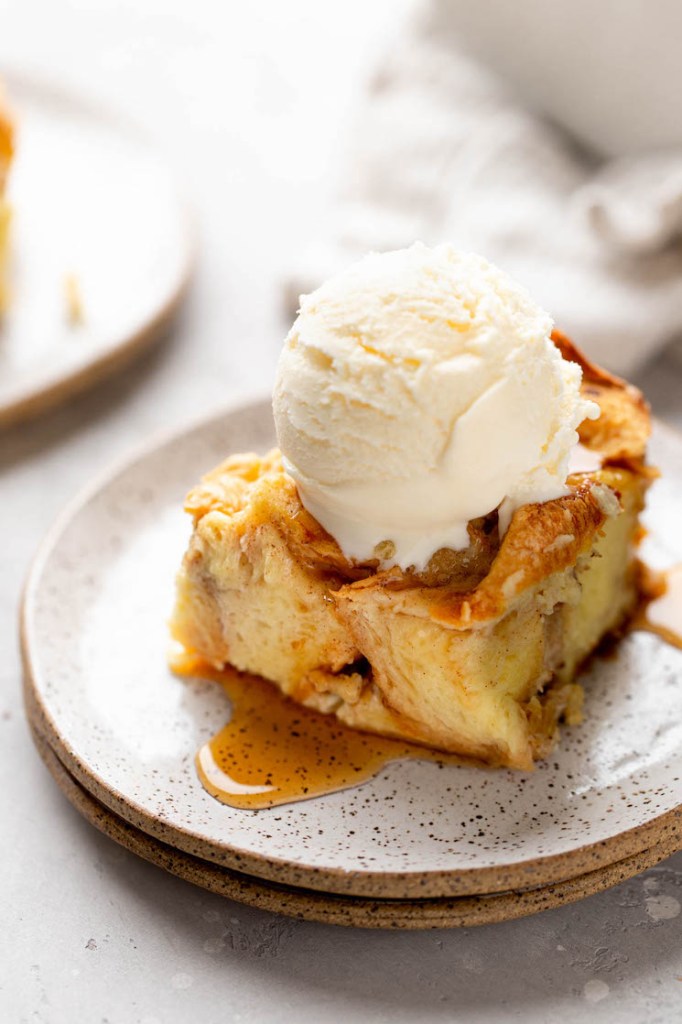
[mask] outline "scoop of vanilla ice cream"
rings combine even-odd
[[[383,566],[422,569],[439,548],[461,549],[468,546],[467,522],[499,507],[502,532],[518,505],[564,496],[569,455],[577,440],[576,427],[586,418],[598,417],[599,407],[580,396],[580,366],[565,360],[550,339],[552,320],[518,284],[480,256],[458,251],[447,243],[432,249],[417,243],[408,249],[368,256],[302,299],[300,312],[286,340],[279,363],[273,402],[277,433],[286,468],[296,482],[303,504],[335,539],[348,559],[363,561],[379,556]]]

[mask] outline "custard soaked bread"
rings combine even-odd
[[[638,391],[587,362],[565,337],[555,332],[552,339],[565,359],[582,366],[582,393],[599,404],[602,415],[579,426],[580,441],[596,468],[570,475],[565,496],[517,507],[501,539],[498,510],[468,523],[468,547],[436,550],[422,571],[381,566],[391,559],[351,560],[301,503],[296,484],[283,467],[280,454],[232,456],[210,473],[188,496],[186,508],[194,520],[194,531],[179,577],[172,633],[184,647],[218,667],[228,664],[269,679],[294,700],[333,715],[354,728],[400,737],[497,765],[528,769],[556,743],[559,721],[579,722],[582,692],[575,673],[605,635],[618,628],[636,603],[635,551],[644,496],[651,475],[644,462],[650,415]]]

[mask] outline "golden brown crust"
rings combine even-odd
[[[252,453],[231,456],[203,477],[201,481],[187,496],[184,509],[193,516],[195,526],[209,511],[218,511],[238,519],[248,502],[248,516],[249,528],[267,523],[275,528],[285,541],[287,547],[298,563],[311,570],[339,575],[344,581],[362,578],[375,570],[377,562],[358,565],[347,560],[334,540],[302,505],[294,481],[284,472],[280,451],[274,449],[262,457]]]
[[[651,430],[650,409],[641,392],[634,386],[590,362],[568,337],[558,330],[553,330],[552,339],[564,358],[581,366],[583,375],[581,391],[584,395],[597,402],[601,410],[599,420],[585,420],[579,429],[580,442],[585,446],[602,454],[604,463],[620,463],[641,468]]]
[[[468,628],[475,623],[496,620],[506,613],[524,591],[576,564],[578,558],[590,548],[596,534],[608,517],[595,495],[592,479],[581,481],[567,497],[548,502],[523,506],[516,511],[490,571],[474,591],[465,595],[448,595],[431,613],[436,620],[457,628]]]

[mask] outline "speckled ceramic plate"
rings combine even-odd
[[[42,545],[28,580],[22,612],[27,704],[31,721],[74,778],[103,805],[136,828],[186,854],[277,883],[372,898],[449,897],[542,886],[581,875],[668,842],[682,846],[682,652],[645,633],[629,635],[614,658],[595,662],[585,678],[587,722],[565,731],[559,749],[530,775],[412,761],[390,764],[379,776],[359,788],[302,803],[257,812],[232,809],[212,799],[197,781],[193,760],[196,749],[223,725],[229,710],[223,691],[214,684],[177,679],[166,669],[167,619],[173,600],[173,578],[189,534],[189,523],[181,510],[183,495],[200,473],[234,450],[264,450],[274,441],[269,403],[259,402],[224,414],[142,453],[95,485],[66,511]],[[682,437],[657,425],[651,451],[665,476],[651,488],[646,556],[651,564],[666,565],[682,558],[679,510],[682,500]]]
[[[0,425],[11,424],[44,410],[113,371],[160,336],[182,299],[194,256],[194,235],[186,208],[170,169],[133,127],[88,105],[87,99],[70,96],[39,82],[10,75],[4,76],[17,123],[17,150],[9,181],[9,198],[13,208],[10,273],[11,303],[0,324]],[[80,302],[82,317],[77,316],[72,302]]]
[[[191,883],[235,901],[295,918],[336,925],[388,929],[429,929],[447,927],[466,927],[490,924],[527,916],[585,898],[618,884],[655,865],[676,851],[676,837],[671,836],[662,844],[575,878],[539,888],[484,895],[434,899],[371,899],[318,892],[263,881],[193,857],[153,838],[117,816],[98,801],[72,777],[49,746],[34,732],[37,749],[62,792],[82,815],[103,833],[138,856]]]

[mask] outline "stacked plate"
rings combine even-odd
[[[478,924],[518,917],[590,895],[631,876],[682,848],[682,652],[647,633],[631,633],[610,659],[595,660],[585,677],[587,720],[581,727],[565,729],[559,750],[530,774],[412,761],[395,763],[358,788],[309,801],[260,811],[237,810],[215,801],[201,786],[194,768],[194,752],[222,727],[230,713],[227,698],[216,684],[175,678],[166,667],[168,617],[173,600],[173,579],[190,531],[181,507],[184,494],[200,473],[234,451],[267,449],[274,441],[269,403],[261,402],[225,414],[147,450],[100,481],[68,508],[46,539],[31,571],[24,598],[22,625],[27,711],[38,749],[64,793],[91,822],[122,845],[171,872],[230,898],[301,918],[368,927],[415,928]],[[651,491],[646,558],[653,565],[667,565],[682,559],[677,510],[682,500],[682,438],[657,425],[651,455],[664,474]]]

